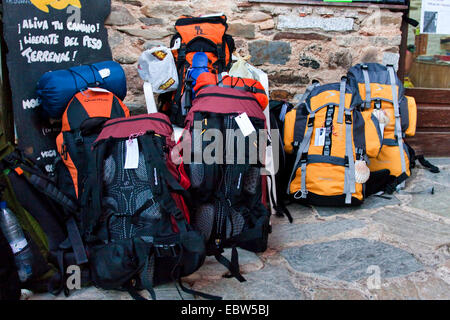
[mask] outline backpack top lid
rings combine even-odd
[[[392,95],[391,80],[388,66],[377,63],[362,63],[354,66],[349,69],[348,76],[349,82],[351,86],[356,88],[363,101],[366,97],[366,79],[364,75],[366,69],[368,79],[370,83],[370,94],[371,100],[379,99],[392,101]],[[394,71],[395,79],[395,83],[398,87],[398,94],[399,100],[404,94],[404,87]]]
[[[197,95],[193,102],[185,121],[187,127],[193,120],[195,112],[205,112],[223,114],[241,114],[245,112],[250,117],[258,118],[265,121],[265,116],[256,98],[249,92],[241,90],[230,88],[215,86],[210,86],[202,89]]]
[[[62,131],[69,131],[80,128],[80,127],[85,120],[92,118],[110,118],[129,117],[129,110],[121,100],[111,92],[105,90],[99,91],[95,89],[88,89],[84,91],[77,93],[69,103],[62,117]]]
[[[340,91],[341,83],[332,83],[318,86],[313,89],[305,101],[308,111],[312,112],[326,105],[330,105],[330,104],[338,106],[340,105]],[[345,108],[349,109],[353,109],[363,103],[359,95],[355,94],[355,89],[346,83],[345,90]]]
[[[267,106],[269,102],[265,89],[259,81],[253,79],[236,77],[225,75],[222,76],[220,82],[218,79],[218,75],[208,72],[204,72],[199,75],[196,81],[194,89],[195,92],[201,92],[201,90],[207,87],[216,86],[235,89],[251,93],[259,103],[260,107],[264,110]]]
[[[171,138],[173,131],[169,118],[165,114],[159,113],[153,113],[151,114],[145,114],[124,118],[118,118],[109,120],[105,123],[101,132],[94,143],[94,145],[111,138],[119,139],[142,135],[152,130],[156,134],[166,137],[166,142],[173,144],[173,142]]]

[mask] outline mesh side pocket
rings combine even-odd
[[[215,206],[212,204],[204,204],[198,208],[196,212],[195,217],[194,227],[208,240],[211,235],[213,227],[215,214]]]
[[[241,213],[233,208],[229,208],[226,210],[229,210],[229,215],[226,221],[226,237],[229,238],[236,236],[240,234],[244,231],[245,225],[245,219]]]
[[[253,195],[257,193],[256,192],[260,177],[260,169],[256,167],[250,167],[247,171],[244,176],[243,187],[244,191],[248,193]]]
[[[200,188],[203,183],[205,176],[204,165],[200,163],[193,163],[189,165],[190,171],[190,176],[191,184],[193,188]]]

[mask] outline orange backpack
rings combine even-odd
[[[232,53],[235,48],[234,41],[231,36],[226,34],[228,28],[226,16],[199,17],[182,16],[175,22],[175,28],[177,32],[173,37],[170,44],[172,48],[180,46],[172,51],[175,59],[179,78],[179,86],[172,98],[170,113],[170,118],[173,123],[183,127],[184,123],[184,118],[181,108],[181,98],[185,90],[185,77],[188,70],[192,65],[194,55],[198,52],[204,52],[208,58],[208,69],[214,73],[219,73],[230,70],[232,59]]]
[[[102,128],[103,123],[110,118],[129,117],[129,110],[121,100],[111,92],[92,89],[85,90],[87,91],[77,93],[69,103],[62,117],[62,128],[61,132],[56,139],[57,149],[61,157],[62,161],[57,162],[55,166],[57,177],[58,186],[74,199],[80,199],[88,174],[88,170],[92,160],[92,145]]]
[[[198,76],[194,90],[197,93],[202,89],[207,87],[216,86],[236,89],[249,92],[253,94],[256,99],[263,110],[266,108],[269,102],[265,89],[259,81],[253,79],[234,77],[227,75],[224,76],[220,75],[216,75],[208,72],[204,72]]]

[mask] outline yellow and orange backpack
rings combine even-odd
[[[358,108],[362,102],[354,88],[348,85],[347,78],[343,77],[340,83],[336,83],[314,86],[305,101],[285,115],[284,138],[285,152],[295,155],[295,161],[289,181],[287,192],[294,200],[307,204],[322,205],[354,205],[361,204],[365,197],[364,184],[355,177],[355,165],[360,164],[366,160],[367,156],[374,157],[378,154],[380,147],[380,142],[375,124],[371,119],[365,119]]]
[[[403,138],[415,135],[417,119],[417,109],[414,97],[405,96],[403,85],[397,76],[393,66],[389,65],[385,66],[377,63],[368,63],[355,65],[349,70],[348,75],[349,82],[351,86],[357,89],[357,93],[363,101],[362,108],[362,114],[365,120],[370,119],[376,122],[382,142],[380,151],[375,156],[370,154],[369,158],[370,162],[369,167],[372,172],[387,169],[390,171],[391,180],[390,184],[394,187],[398,185],[403,185],[405,180],[410,176],[410,165],[412,161],[413,150],[407,145]]]
[[[185,90],[185,77],[188,70],[192,65],[194,55],[198,52],[204,52],[208,58],[208,68],[210,72],[219,74],[230,69],[232,61],[232,53],[235,48],[234,40],[231,36],[226,34],[228,28],[226,15],[220,16],[196,17],[186,16],[182,16],[175,22],[175,28],[177,32],[171,40],[171,46],[177,68],[179,80],[179,87],[171,97],[170,110],[162,110],[169,111],[171,122],[181,127],[184,127],[184,118],[181,106],[181,98]]]

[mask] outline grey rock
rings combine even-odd
[[[126,28],[121,28],[117,30],[125,33],[130,35],[148,40],[165,38],[171,34],[172,33],[164,29],[140,29],[136,28],[132,29]]]
[[[319,69],[320,67],[320,62],[315,59],[311,57],[304,55],[300,55],[299,61],[299,65],[305,67],[315,69]]]
[[[340,218],[333,221],[329,221],[316,223],[294,224],[278,224],[272,226],[273,231],[269,239],[269,247],[281,247],[287,244],[308,240],[316,240],[357,229],[363,228],[367,225],[363,221],[352,219],[344,219]]]
[[[141,8],[141,13],[150,18],[161,17],[161,18],[170,16],[174,17],[178,17],[182,15],[191,15],[194,13],[192,8],[190,7],[188,2],[177,2],[171,1],[163,2],[157,1],[153,1],[149,3],[151,4],[145,6]]]
[[[133,64],[137,62],[139,57],[136,55],[132,53],[127,53],[129,54],[120,54],[114,57],[114,60],[120,63],[121,64]]]
[[[144,114],[148,113],[146,105],[144,105],[140,103],[136,103],[130,102],[131,103],[126,103],[126,104],[129,109],[131,114],[134,115]]]
[[[333,52],[329,54],[329,59],[328,63],[330,68],[333,69],[339,67],[343,67],[341,68],[347,69],[351,67],[353,62],[351,51],[347,49],[343,49],[336,52]]]
[[[371,217],[374,221],[383,225],[383,232],[395,235],[402,243],[424,247],[428,247],[429,249],[434,250],[438,246],[443,244],[450,243],[450,226],[444,223],[441,223],[427,219],[419,215],[396,208],[397,209],[385,209],[372,215]]]
[[[146,41],[143,46],[144,49],[147,50],[152,49],[150,48],[161,46],[165,46],[164,43],[155,41]]]
[[[126,4],[128,4],[141,7],[142,6],[142,2],[137,0],[120,0]]]
[[[121,44],[124,39],[124,38],[123,34],[112,29],[109,29],[108,32],[108,42],[111,48],[112,49],[116,48],[119,44]]]
[[[140,17],[139,20],[143,23],[148,26],[157,25],[162,25],[164,24],[164,20],[160,18],[156,18]]]
[[[366,278],[374,272],[368,272],[368,266],[379,266],[381,278],[389,278],[403,276],[423,269],[422,264],[415,259],[410,253],[385,243],[359,238],[340,240],[284,249],[281,253],[296,271],[314,274],[335,280],[348,281],[348,282],[355,281]]]
[[[245,38],[250,39],[254,39],[255,37],[255,25],[253,24],[230,23],[229,23],[227,33],[233,36]]]
[[[382,63],[382,64],[386,65],[389,64],[393,65],[395,70],[397,71],[399,66],[399,60],[400,56],[399,53],[385,52],[383,52]]]
[[[129,25],[136,23],[136,18],[130,13],[126,7],[121,6],[113,5],[111,9],[111,12],[108,18],[106,19],[105,24],[108,25],[114,25],[118,26]]]
[[[324,216],[324,217],[336,215],[341,214],[352,214],[360,211],[361,210],[365,210],[378,208],[386,206],[400,205],[401,203],[399,199],[393,195],[385,195],[383,198],[375,196],[368,197],[361,206],[355,207],[326,207],[318,206],[314,208],[318,211],[320,216]]]
[[[228,279],[222,278],[221,280],[209,282],[205,285],[197,287],[195,284],[194,289],[221,296],[225,300],[252,300],[256,299],[260,300],[304,300],[304,295],[293,284],[290,279],[287,271],[282,268],[266,265],[264,268],[258,271],[245,275],[246,283],[241,283],[234,279]]]
[[[370,44],[374,45],[375,46],[399,46],[401,43],[401,36],[390,37],[376,36],[370,36],[372,37],[368,37]]]
[[[249,50],[251,57],[251,63],[254,65],[261,65],[267,62],[271,64],[275,64],[284,65],[289,60],[291,53],[291,46],[289,42],[277,41],[257,40],[249,43]]]
[[[340,18],[332,17],[334,18],[311,17],[302,17],[291,15],[280,15],[278,18],[277,28],[281,30],[292,29],[320,29],[326,31],[353,31],[354,20],[351,18]]]

